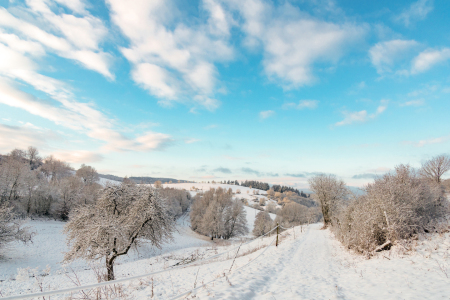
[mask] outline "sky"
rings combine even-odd
[[[262,0],[133,0],[95,0],[0,0],[0,153],[5,154],[15,148],[37,147],[43,156],[53,155],[77,168],[83,163],[95,167],[100,173],[127,176],[169,177],[194,181],[255,180],[306,188],[308,178],[320,173],[334,174],[352,186],[363,186],[402,163],[417,167],[427,159],[450,151],[450,2],[445,0],[393,1],[309,0],[276,1]]]

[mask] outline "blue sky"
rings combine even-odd
[[[52,155],[70,162],[76,169],[82,162],[96,167],[99,172],[124,176],[160,176],[191,180],[253,179],[305,188],[309,177],[320,172],[335,174],[351,185],[361,186],[403,162],[418,168],[422,161],[435,155],[450,152],[450,20],[450,3],[445,0],[393,1],[333,1],[329,0],[269,1],[257,0],[137,1],[30,0],[24,1],[0,0],[0,153],[33,145],[44,155]]]

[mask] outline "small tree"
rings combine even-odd
[[[0,205],[0,251],[8,243],[16,240],[24,242],[31,241],[32,234],[29,232],[28,228],[22,226],[24,222],[18,219],[13,211],[13,207],[8,207],[5,203],[4,205]]]
[[[82,206],[72,210],[70,216],[70,220],[65,227],[64,231],[67,235],[67,240],[70,250],[65,255],[64,261],[68,262],[80,258],[90,260],[105,259],[107,274],[107,280],[114,280],[114,262],[117,257],[127,254],[132,245],[137,245],[145,239],[158,249],[166,241],[171,239],[174,228],[173,218],[168,213],[165,203],[153,188],[146,186],[122,184],[118,186],[109,185],[105,187],[95,205]]]
[[[162,182],[158,180],[159,181],[155,181],[154,186],[156,188],[161,188],[162,186]]]
[[[266,204],[266,199],[264,198],[260,198],[259,203],[260,206],[265,206]]]
[[[439,155],[429,160],[422,164],[422,169],[421,167],[420,174],[421,176],[429,179],[439,184],[441,183],[441,178],[446,172],[450,170],[450,156],[446,155]]]
[[[314,196],[319,203],[322,211],[324,224],[325,227],[331,224],[331,220],[333,213],[337,208],[341,200],[345,199],[348,194],[348,191],[343,181],[338,179],[333,175],[328,175],[323,174],[315,176],[309,179],[309,183],[311,190],[315,193]]]
[[[95,183],[99,180],[99,176],[95,168],[94,168],[90,166],[86,166],[85,164],[82,164],[80,168],[76,172],[76,176],[77,176],[83,179],[84,183],[88,185],[91,185]]]
[[[260,236],[266,234],[271,228],[272,224],[272,220],[267,212],[263,211],[260,211],[256,216],[254,223],[253,235],[256,236]]]

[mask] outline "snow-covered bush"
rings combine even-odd
[[[80,258],[90,260],[105,259],[107,271],[107,280],[114,280],[113,268],[115,259],[120,256],[126,255],[132,246],[142,242],[149,242],[158,249],[166,241],[171,239],[174,228],[173,217],[169,214],[166,203],[161,198],[157,190],[147,186],[127,184],[105,186],[99,198],[94,205],[86,205],[75,208],[71,211],[69,220],[64,230],[67,235],[67,240],[70,251],[65,254],[65,261],[71,261]]]
[[[219,187],[219,188],[210,190],[202,194],[197,194],[192,205],[190,216],[192,229],[201,234],[215,238],[221,238],[228,239],[232,237],[248,233],[246,214],[241,200],[232,200],[232,189],[225,190]]]
[[[444,200],[442,191],[440,186],[429,181],[421,179],[412,168],[407,165],[396,166],[395,172],[387,174],[382,177],[375,179],[374,183],[370,184],[365,188],[366,194],[355,198],[347,205],[341,206],[338,212],[333,215],[332,229],[340,241],[348,247],[364,253],[391,246],[395,241],[410,238],[421,232],[427,232],[433,230],[433,223],[448,212],[448,202]]]
[[[282,209],[278,213],[275,222],[277,222],[285,227],[297,226],[302,224],[318,222],[321,218],[321,213],[319,207],[307,207],[303,205],[293,202],[291,202],[284,205]]]

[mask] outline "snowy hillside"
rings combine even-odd
[[[163,187],[170,187],[180,189],[186,189],[187,191],[191,191],[192,196],[196,194],[196,190],[192,189],[194,188],[200,191],[207,191],[212,188],[216,188],[220,187],[224,189],[232,189],[234,196],[232,197],[240,199],[243,198],[247,200],[250,205],[257,203],[259,203],[259,199],[267,199],[267,192],[262,190],[241,186],[236,185],[212,183],[174,183],[172,184],[163,184]],[[268,200],[267,205],[270,201],[276,204],[276,202],[272,200]],[[237,193],[239,189],[240,193]]]

